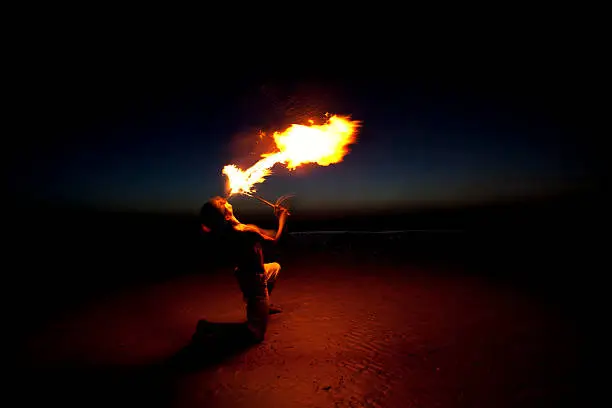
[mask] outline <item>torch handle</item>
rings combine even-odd
[[[266,200],[259,196],[254,194],[248,193],[247,195],[251,197],[255,198],[264,203],[272,207],[272,208],[276,208],[276,205]]]
[[[244,193],[247,195],[251,197],[255,198],[271,207],[275,209],[282,206],[274,204],[257,195],[250,193]],[[287,212],[288,215],[291,215],[289,214],[291,213]]]

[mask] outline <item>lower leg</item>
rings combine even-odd
[[[280,264],[275,262],[264,264],[265,275],[266,279],[266,288],[269,296],[271,295],[274,289],[281,268]],[[269,304],[269,314],[274,314],[282,312],[281,308],[275,305]]]
[[[272,292],[275,285],[276,280],[272,280],[267,282],[267,287],[268,293],[270,296]]]
[[[264,268],[267,286],[268,291],[269,295],[273,289],[279,273],[281,268],[280,264],[275,262],[264,264]]]

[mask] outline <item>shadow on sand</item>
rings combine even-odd
[[[80,406],[108,406],[119,402],[141,406],[168,406],[177,398],[176,387],[184,374],[196,373],[218,365],[248,349],[254,343],[249,343],[245,335],[246,325],[239,323],[211,323],[203,320],[198,322],[191,342],[171,356],[160,356],[159,360],[145,364],[133,365],[111,365],[68,363],[45,367],[30,366],[22,369],[18,375],[20,386],[16,390],[21,396],[20,400],[31,403],[42,402],[46,404],[56,401],[65,407]]]
[[[193,334],[191,343],[182,349],[166,362],[167,367],[179,371],[195,371],[219,364],[230,358],[243,352],[255,344],[249,340],[247,326],[243,323],[210,322],[206,320],[200,320],[197,325],[195,333]]]

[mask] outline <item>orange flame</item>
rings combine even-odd
[[[272,173],[271,168],[278,163],[285,164],[288,169],[292,170],[303,164],[312,163],[324,166],[340,162],[349,151],[348,146],[356,141],[356,133],[361,121],[351,121],[349,117],[342,117],[335,115],[330,117],[324,125],[315,125],[311,119],[309,126],[293,124],[282,133],[276,132],[273,135],[277,150],[276,152],[262,154],[263,158],[245,171],[231,164],[224,167],[223,173],[228,179],[228,187],[230,195],[238,193],[251,193],[255,191],[253,186],[264,181],[266,177]]]

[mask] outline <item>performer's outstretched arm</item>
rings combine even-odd
[[[239,224],[234,226],[235,229],[241,231],[246,231],[255,232],[259,234],[262,238],[268,241],[278,241],[282,234],[286,221],[288,214],[288,210],[281,207],[275,212],[279,219],[279,223],[277,231],[264,229],[257,226],[253,224]]]

